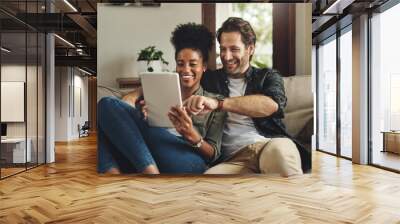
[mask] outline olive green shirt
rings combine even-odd
[[[214,153],[213,157],[208,162],[211,164],[217,160],[221,154],[221,143],[223,131],[224,124],[226,116],[226,113],[221,111],[213,111],[204,115],[193,115],[192,117],[193,125],[205,141],[207,141],[214,149]],[[201,86],[194,94],[195,95],[205,96],[207,97],[220,99],[224,97],[221,95],[210,93],[204,90]]]

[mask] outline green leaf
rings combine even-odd
[[[140,61],[147,61],[147,65],[148,64],[153,60],[161,60],[163,64],[169,65],[167,64],[169,64],[163,57],[163,53],[161,50],[157,50],[156,47],[157,46],[149,46],[145,48],[141,50],[140,49],[139,55],[137,60]]]

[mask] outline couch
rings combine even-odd
[[[297,76],[283,77],[287,99],[287,105],[285,109],[285,117],[283,121],[286,126],[288,133],[290,134],[302,143],[309,148],[311,147],[311,137],[313,133],[313,95],[311,91],[311,76]],[[103,91],[106,90],[109,92],[100,93],[102,92],[100,91],[99,95],[103,96],[112,94],[118,97],[122,97],[122,91],[118,90],[114,90],[110,88],[105,89],[101,88]]]
[[[287,99],[287,105],[284,111],[285,113],[285,117],[283,121],[286,126],[288,133],[290,134],[298,140],[308,148],[312,147],[311,146],[311,139],[313,132],[313,115],[314,117],[313,108],[313,95],[311,89],[311,76],[292,76],[288,77],[284,77],[284,82]]]

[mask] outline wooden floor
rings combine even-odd
[[[393,169],[398,170],[400,170],[400,154],[393,153],[391,152],[387,152],[375,151],[373,155],[373,163],[379,165]]]
[[[313,154],[313,172],[302,176],[287,178],[259,175],[239,177],[220,177],[200,176],[182,177],[160,176],[155,177],[137,176],[101,176],[96,173],[96,145],[95,138],[91,137],[80,141],[57,145],[56,163],[40,167],[0,181],[0,223],[173,223],[349,223],[400,223],[400,175],[368,166],[353,165],[350,161],[336,158],[319,152]]]
[[[12,167],[0,168],[1,170],[0,169],[1,174],[1,178],[4,178],[21,172],[25,171],[29,169],[32,169],[38,166],[37,164],[27,164],[27,167],[25,167],[25,164],[20,164],[16,167]]]
[[[21,168],[20,167],[16,168],[0,168],[1,170],[1,178],[2,178],[18,173],[26,170],[26,168],[25,167]]]

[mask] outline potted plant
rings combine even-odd
[[[157,50],[155,46],[148,46],[140,51],[139,54],[137,61],[139,62],[139,72],[147,72],[162,71],[162,64],[164,64],[168,65],[168,63],[163,57],[163,53],[161,50]]]

